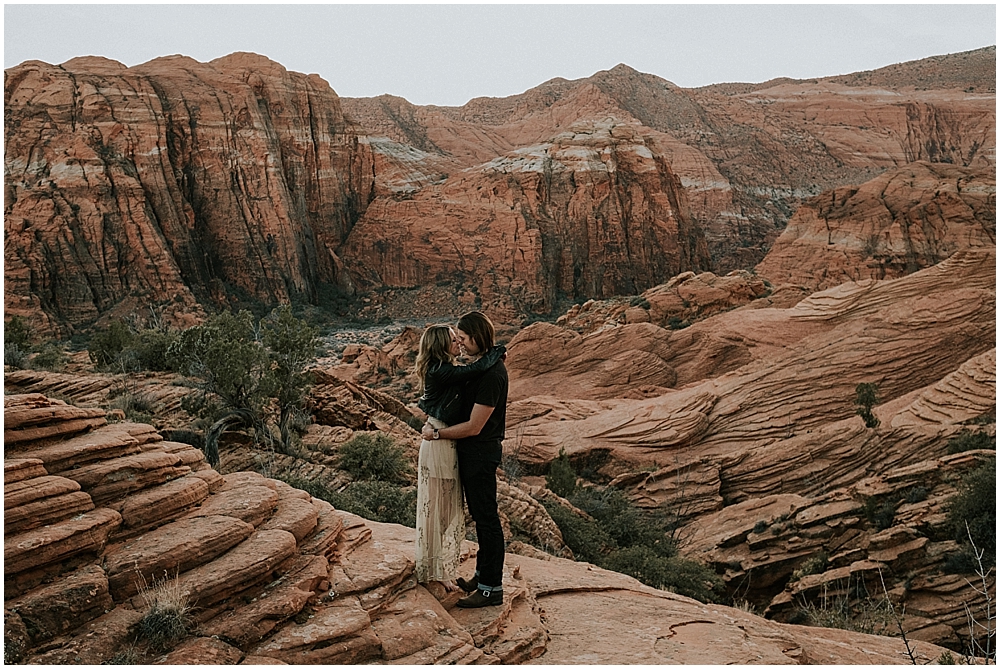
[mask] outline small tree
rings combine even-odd
[[[546,485],[553,492],[562,497],[569,497],[576,488],[576,481],[577,477],[575,472],[564,449],[560,449],[559,455],[550,465],[550,470],[546,477]]]
[[[875,428],[879,425],[880,421],[871,411],[872,407],[880,403],[877,386],[873,383],[861,383],[856,386],[855,393],[856,391],[855,405],[857,405],[856,413],[861,416],[867,428]]]
[[[213,316],[203,324],[185,330],[167,350],[167,363],[182,373],[202,379],[202,389],[218,398],[223,414],[206,430],[205,441],[206,456],[211,464],[218,464],[218,440],[226,430],[238,428],[252,431],[255,443],[276,447],[282,452],[288,452],[290,445],[289,423],[296,407],[300,406],[310,382],[304,367],[315,359],[316,330],[292,316],[289,307],[282,307],[256,324],[251,313],[243,310],[236,314],[226,312]],[[280,436],[276,439],[270,429],[276,425]]]
[[[23,369],[27,361],[27,357],[32,349],[32,341],[34,337],[32,330],[21,316],[14,316],[4,324],[4,364]]]

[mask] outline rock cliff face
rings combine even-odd
[[[644,136],[657,138],[655,149],[648,140],[647,147],[665,160],[685,191],[690,220],[703,230],[716,272],[748,268],[759,262],[777,233],[803,199],[827,189],[866,181],[882,171],[919,160],[993,169],[995,155],[995,47],[907,63],[876,71],[817,80],[777,80],[761,84],[727,84],[684,90],[656,76],[641,73],[622,65],[581,80],[554,79],[520,95],[502,99],[479,98],[459,108],[418,107],[398,98],[344,99],[345,113],[359,121],[383,160],[397,165],[381,190],[408,194],[438,189],[415,164],[434,164],[442,181],[461,169],[477,174],[483,188],[490,188],[492,160],[548,142],[574,124],[610,119],[622,124],[637,123]],[[399,179],[405,165],[415,175],[409,186]],[[450,173],[444,160],[455,164]]]
[[[759,262],[801,201],[829,189],[868,181],[882,172],[922,160],[989,172],[995,166],[995,94],[982,72],[995,71],[995,49],[989,48],[844,77],[685,89],[622,65],[577,81],[554,79],[515,97],[473,100],[459,108],[419,107],[390,96],[342,101],[321,78],[290,72],[263,57],[239,53],[204,64],[176,55],[131,68],[100,58],[78,58],[57,66],[31,61],[5,72],[5,302],[8,313],[27,316],[37,328],[68,334],[103,317],[157,303],[182,324],[200,317],[200,307],[245,299],[273,302],[297,297],[317,301],[320,286],[398,289],[398,302],[413,301],[410,289],[429,290],[428,308],[475,304],[510,324],[570,301],[639,293],[684,272],[747,270]],[[886,266],[899,262],[896,236]],[[859,195],[838,189],[844,207]],[[936,200],[923,209],[957,204]]]
[[[971,248],[996,248],[996,191],[995,170],[962,168],[951,165],[916,162],[890,171],[858,187],[839,188],[804,201],[757,270],[776,284],[793,284],[811,292],[850,281],[893,278],[933,265],[959,250]]]
[[[160,58],[130,69],[102,58],[78,58],[56,67],[32,60],[5,72],[5,311],[27,316],[38,325],[67,332],[109,313],[134,311],[152,302],[168,305],[168,314],[197,312],[197,304],[223,305],[232,296],[252,297],[267,302],[314,295],[318,283],[349,283],[336,252],[372,195],[372,153],[343,118],[337,96],[321,78],[292,73],[264,58],[250,54],[235,54],[205,64],[180,56]]]
[[[200,450],[164,439],[149,426],[130,423],[107,424],[103,411],[70,406],[37,394],[5,396],[5,592],[5,662],[57,664],[118,662],[180,664],[522,663],[534,659],[547,664],[684,662],[882,664],[906,662],[902,641],[835,630],[816,630],[773,622],[731,608],[708,605],[641,585],[631,577],[558,558],[507,555],[502,606],[472,611],[454,607],[458,596],[413,580],[414,530],[361,520],[278,481],[248,472],[221,475],[206,466]],[[158,646],[141,632],[153,597],[191,607],[189,632]],[[942,648],[916,641],[915,652],[927,662],[940,656]],[[470,578],[475,545],[466,543],[461,573]]]

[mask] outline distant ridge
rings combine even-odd
[[[974,50],[925,58],[886,66],[878,69],[820,78],[796,79],[781,77],[758,83],[733,82],[713,84],[693,89],[727,95],[738,95],[766,89],[786,83],[811,83],[828,82],[851,86],[873,86],[892,90],[909,89],[922,90],[945,89],[963,89],[969,92],[996,93],[996,45]]]

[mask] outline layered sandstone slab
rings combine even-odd
[[[110,555],[107,562],[107,569],[112,591],[117,601],[123,601],[135,594],[143,587],[150,586],[157,580],[174,577],[193,568],[211,561],[250,537],[253,532],[252,526],[236,518],[216,515],[195,517],[179,520],[159,528],[127,543]]]

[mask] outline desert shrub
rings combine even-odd
[[[856,396],[854,404],[857,405],[856,411],[857,415],[861,416],[867,428],[875,428],[879,426],[880,421],[871,411],[872,407],[880,403],[880,400],[876,384],[870,383],[859,383],[855,389]]]
[[[917,486],[907,491],[905,498],[905,501],[910,504],[918,503],[926,500],[929,495],[929,489],[924,486]]]
[[[143,659],[135,646],[131,645],[116,652],[114,655],[102,662],[103,665],[138,665],[143,664]]]
[[[88,344],[88,354],[94,365],[100,369],[112,369],[125,372],[134,371],[139,366],[135,356],[134,345],[136,336],[126,324],[118,319],[110,323],[106,329],[94,333]]]
[[[864,511],[866,517],[870,524],[878,531],[884,530],[890,527],[895,519],[896,505],[897,500],[889,498],[882,499],[871,497],[866,500]]]
[[[853,600],[845,596],[824,598],[817,603],[808,603],[802,608],[810,625],[831,628],[842,629],[866,634],[887,635],[896,630],[890,603],[886,598],[860,597]]]
[[[651,306],[648,300],[639,294],[638,296],[633,297],[630,301],[630,306],[642,308],[648,310]]]
[[[415,528],[416,522],[416,490],[413,486],[403,487],[384,481],[358,481],[350,483],[341,490],[336,490],[321,482],[298,477],[279,474],[275,477],[294,487],[309,493],[312,497],[329,502],[337,509],[378,522],[393,523]]]
[[[127,389],[114,396],[109,403],[109,409],[119,409],[123,411],[127,420],[134,422],[152,424],[156,408],[155,401],[148,395]]]
[[[653,550],[659,555],[668,557],[676,554],[676,544],[667,537],[667,533],[663,521],[638,509],[630,503],[625,493],[619,489],[611,487],[601,488],[578,488],[568,499],[575,506],[589,514],[615,542],[618,547],[644,546]]]
[[[166,355],[167,364],[181,373],[201,379],[201,387],[221,409],[221,416],[206,430],[205,443],[207,460],[213,465],[218,463],[218,438],[228,429],[250,430],[255,442],[286,453],[291,447],[290,423],[296,409],[300,408],[312,378],[306,368],[315,358],[317,330],[293,316],[289,306],[277,308],[256,323],[253,314],[248,311],[215,315],[202,324],[185,330],[169,345]],[[279,437],[275,438],[272,428],[277,428]],[[206,407],[213,406],[206,400]]]
[[[990,458],[968,474],[959,491],[950,501],[948,508],[948,523],[955,540],[962,544],[968,544],[970,540],[979,549],[985,551],[984,564],[991,565],[995,563],[996,547],[996,465],[995,458]]]
[[[147,609],[136,627],[137,638],[148,643],[151,649],[158,652],[166,651],[187,634],[192,622],[189,612],[189,605],[177,579],[164,578],[153,583],[152,587],[140,587],[140,595]]]
[[[970,545],[962,545],[957,551],[947,555],[942,566],[942,571],[951,574],[971,574],[975,573],[979,565],[975,551]]]
[[[68,356],[62,347],[55,342],[49,341],[40,346],[38,352],[30,362],[30,366],[34,369],[53,371],[62,371],[68,362]]]
[[[763,533],[769,526],[766,520],[758,520],[752,529],[752,533],[758,534]]]
[[[954,454],[974,450],[986,449],[991,450],[996,450],[996,436],[982,431],[972,431],[966,430],[949,440],[947,444],[947,454]]]
[[[790,578],[792,582],[800,580],[803,576],[822,573],[826,568],[829,562],[829,558],[826,552],[822,551],[807,559],[798,569],[794,570]]]
[[[147,329],[140,332],[133,342],[135,357],[140,367],[145,370],[156,371],[170,371],[171,367],[168,361],[167,352],[171,344],[179,338],[179,333],[174,331]]]
[[[549,472],[546,476],[546,485],[551,491],[560,496],[565,498],[572,494],[577,485],[577,477],[575,472],[564,449],[560,449],[559,455],[550,465]]]
[[[690,326],[691,323],[676,316],[671,316],[667,322],[667,326],[672,330],[676,330],[683,329]]]
[[[4,364],[20,369],[24,368],[27,364],[28,356],[32,349],[33,332],[24,319],[18,316],[14,316],[4,323]]]
[[[401,524],[410,527],[416,527],[416,488],[402,488],[389,482],[373,480],[374,481],[358,481],[348,484],[342,492],[328,492],[326,498],[335,508],[378,522]]]
[[[412,471],[404,452],[388,435],[381,433],[359,433],[338,448],[340,468],[348,472],[356,481],[375,480],[393,483],[405,482],[407,477]]]
[[[706,566],[693,560],[677,557],[663,557],[647,546],[632,546],[610,553],[602,567],[630,575],[647,585],[697,599],[702,602],[720,602],[725,589],[723,579]]]
[[[602,564],[604,556],[617,548],[615,541],[595,520],[582,517],[559,504],[544,502],[541,502],[553,520],[559,528],[565,543],[573,552],[577,559],[599,565]]]

